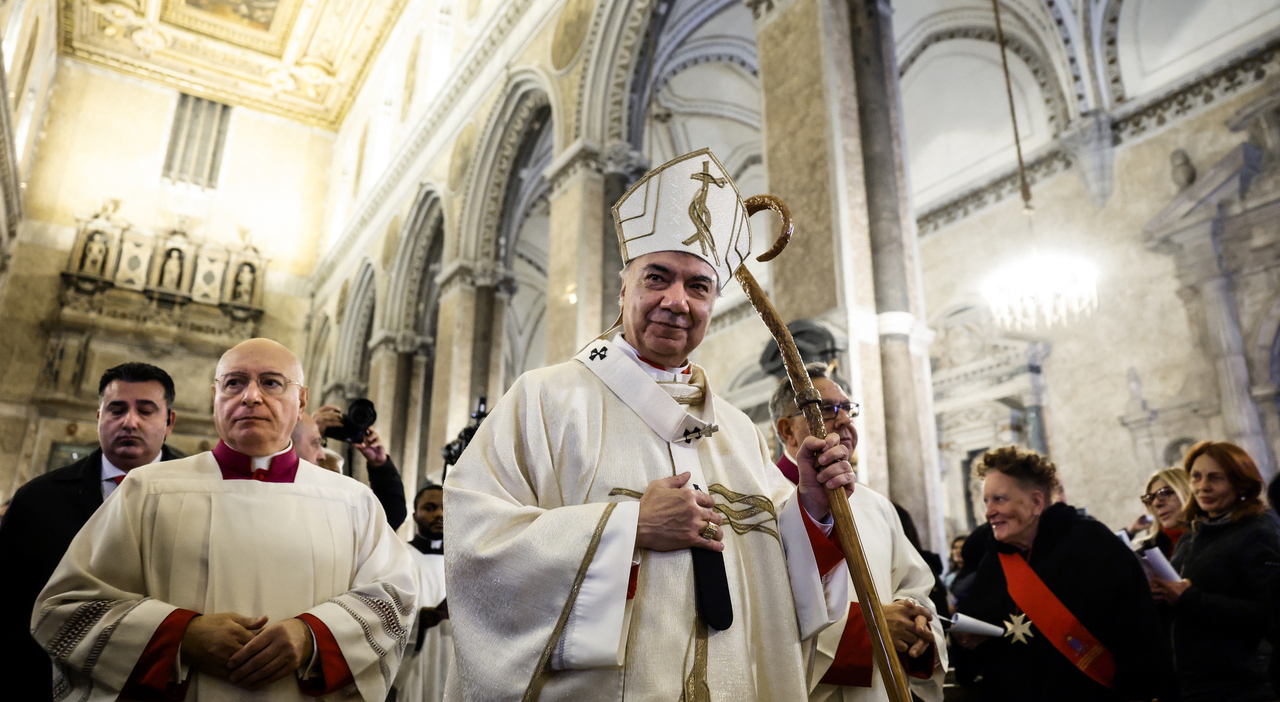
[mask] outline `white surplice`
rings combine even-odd
[[[457,655],[446,686],[448,700],[485,700],[529,699],[590,701],[601,700],[796,700],[805,697],[809,647],[801,645],[846,613],[848,574],[843,563],[821,578],[793,486],[772,466],[765,441],[747,416],[710,394],[703,370],[694,366],[689,384],[659,385],[613,342],[596,341],[570,362],[524,374],[488,416],[445,484],[446,573]],[[635,548],[639,498],[650,482],[686,471],[693,473],[689,483],[713,495],[724,519],[724,558],[734,614],[733,625],[722,632],[710,629],[697,618],[690,550],[660,552]],[[631,564],[638,563],[635,598],[626,599]],[[701,389],[706,397],[687,407],[675,401]]]
[[[890,500],[863,484],[858,484],[849,501],[873,583],[883,604],[910,598],[933,612],[934,606],[929,596],[935,582],[932,572],[922,557],[906,537],[896,510]],[[811,678],[810,702],[887,702],[889,697],[879,670],[873,667],[872,684],[869,688],[828,685],[819,682],[833,662],[847,619],[847,611],[839,623],[823,631],[818,637]],[[947,667],[947,651],[940,619],[936,612],[931,624],[938,658],[932,675],[928,680],[911,677],[907,680],[912,692],[926,702],[942,702],[942,687]],[[857,607],[857,596],[851,580],[848,589],[852,606]]]
[[[423,623],[416,618],[409,636],[402,664],[394,684],[397,693],[395,702],[438,702],[443,699],[446,678],[453,651],[452,621],[445,619],[422,634],[419,630]],[[415,577],[418,583],[419,608],[435,608],[446,598],[444,561],[444,555],[420,552],[412,546],[408,549],[415,566]],[[420,635],[422,639],[421,649],[416,646]]]
[[[38,600],[33,615],[33,635],[50,653],[55,663],[55,699],[114,701],[159,624],[177,608],[209,613],[233,612],[277,622],[308,612],[329,627],[352,673],[360,698],[382,702],[399,665],[417,598],[409,552],[388,525],[378,501],[367,486],[300,460],[293,484],[224,479],[212,452],[135,469],[78,534]],[[295,676],[289,676],[254,694],[193,671],[185,702],[212,702],[238,700],[300,701],[312,699],[301,694]],[[347,699],[354,689],[333,693],[333,699]],[[175,681],[187,671],[174,671]]]

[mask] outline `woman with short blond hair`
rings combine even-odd
[[[1185,507],[1191,501],[1191,491],[1186,472],[1182,467],[1175,466],[1154,472],[1147,481],[1144,493],[1140,498],[1151,518],[1150,528],[1145,536],[1134,544],[1135,551],[1158,547],[1166,558],[1171,558],[1177,543],[1186,531],[1184,516]]]

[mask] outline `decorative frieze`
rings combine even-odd
[[[1125,111],[1116,117],[1113,132],[1115,145],[1139,138],[1211,107],[1230,97],[1247,90],[1263,82],[1267,77],[1280,75],[1280,38],[1269,43],[1233,61],[1206,76],[1161,95],[1136,108]]]
[[[985,182],[925,211],[916,219],[919,236],[925,236],[970,216],[1020,192],[1017,168],[1012,167]],[[1071,159],[1062,148],[1053,148],[1046,153],[1030,161],[1027,165],[1027,178],[1032,185],[1063,172],[1072,165]]]

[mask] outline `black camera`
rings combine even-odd
[[[351,401],[347,413],[341,416],[342,423],[338,426],[332,426],[324,429],[323,436],[352,444],[357,444],[364,441],[368,430],[376,422],[377,414],[373,403],[369,399],[359,398]]]
[[[487,416],[486,397],[479,397],[476,412],[470,414],[473,422],[461,430],[457,438],[447,444],[441,449],[445,464],[445,475],[449,466],[455,465],[469,444],[480,424]]]

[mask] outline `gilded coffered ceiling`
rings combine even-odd
[[[65,54],[207,98],[258,109],[319,127],[336,128],[341,122],[378,51],[408,0],[61,0],[61,50]]]

